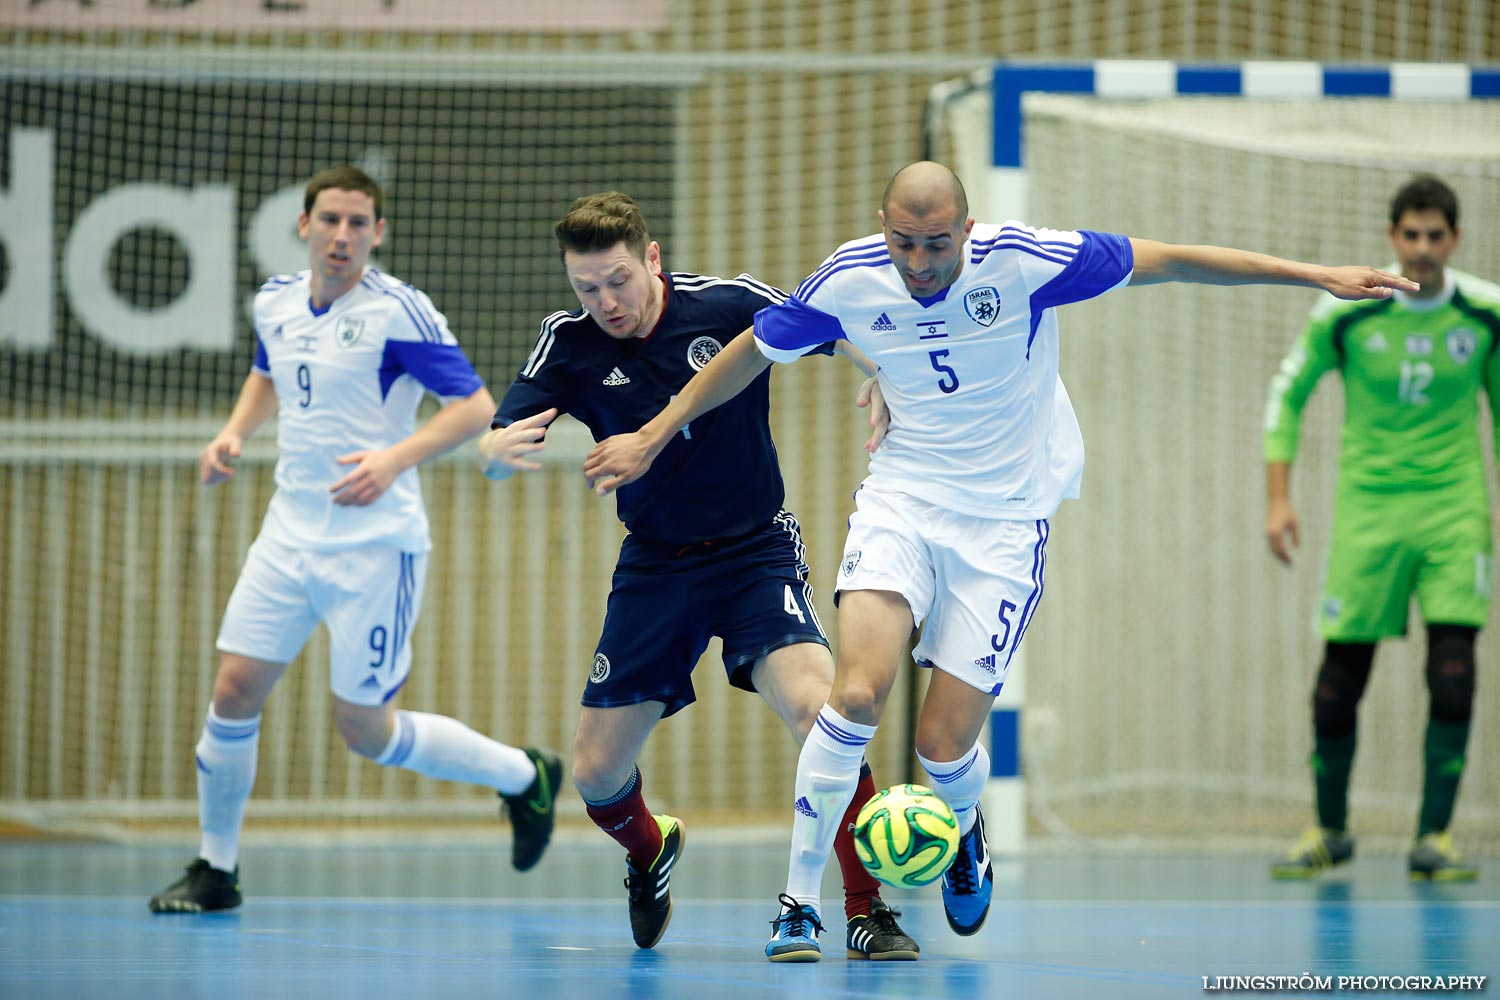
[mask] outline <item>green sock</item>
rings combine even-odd
[[[1446,830],[1450,822],[1464,766],[1464,753],[1471,723],[1452,723],[1430,718],[1424,739],[1425,777],[1418,832],[1418,839],[1429,833]]]
[[[1356,746],[1356,733],[1352,732],[1345,736],[1333,737],[1316,734],[1314,751],[1310,760],[1313,769],[1319,822],[1321,827],[1341,832],[1347,830],[1347,810],[1348,788]]]

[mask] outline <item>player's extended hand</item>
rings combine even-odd
[[[222,431],[200,452],[200,482],[207,486],[213,486],[234,476],[235,470],[229,463],[231,459],[238,459],[241,455],[243,441],[241,436]]]
[[[1291,502],[1286,499],[1270,500],[1265,528],[1267,541],[1272,554],[1281,562],[1289,566],[1292,562],[1291,553],[1299,544],[1299,528],[1297,516]]]
[[[330,488],[335,504],[343,506],[366,506],[378,500],[387,490],[402,470],[387,449],[375,450],[362,450],[339,456],[335,460],[342,465],[356,465],[354,469],[334,483]]]
[[[594,492],[601,497],[606,496],[622,486],[635,481],[648,471],[655,457],[645,437],[637,432],[609,437],[596,444],[585,460],[583,469],[585,476]]]
[[[544,450],[546,429],[559,413],[555,407],[514,422],[504,427],[494,429],[479,437],[478,448],[481,471],[491,480],[503,480],[516,471],[535,471],[541,469],[541,464],[526,457]]]
[[[877,377],[871,376],[861,385],[856,398],[856,406],[860,408],[869,408],[869,422],[872,429],[872,435],[864,445],[864,450],[872,454],[879,448],[885,438],[890,425],[890,414],[885,402]]]
[[[1411,293],[1420,290],[1420,285],[1404,276],[1365,266],[1328,267],[1320,284],[1329,292],[1340,299],[1353,300],[1389,298],[1394,288]]]

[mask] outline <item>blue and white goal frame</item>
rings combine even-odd
[[[1150,60],[1099,60],[1068,63],[998,63],[991,72],[992,168],[989,191],[990,201],[1005,217],[1024,218],[1027,191],[1023,142],[1023,96],[1035,92],[1062,93],[1113,99],[1207,96],[1281,100],[1317,100],[1335,98],[1370,98],[1436,100],[1500,99],[1500,67],[1442,63],[1397,63],[1373,65],[1341,65],[1306,62],[1255,61],[1230,64],[1197,64]]]
[[[1254,61],[1226,64],[1198,64],[1156,60],[1098,60],[1060,63],[1000,62],[990,72],[992,136],[991,169],[985,194],[986,215],[995,218],[1027,218],[1028,186],[1025,162],[1023,98],[1027,93],[1046,92],[1115,99],[1148,99],[1187,96],[1238,97],[1277,100],[1316,100],[1346,98],[1384,98],[1396,100],[1449,100],[1500,99],[1500,66],[1435,63],[1344,65],[1289,61]],[[1025,650],[1016,657],[989,719],[990,780],[984,794],[986,826],[992,850],[1005,855],[1024,846],[1027,809],[1022,779],[1021,712],[1025,702]]]

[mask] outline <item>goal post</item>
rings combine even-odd
[[[1294,831],[1311,815],[1310,718],[1307,703],[1319,643],[1312,625],[1331,511],[1341,389],[1324,385],[1308,412],[1296,491],[1305,531],[1297,568],[1278,574],[1264,551],[1259,423],[1266,384],[1316,298],[1303,289],[1171,287],[1070,306],[1063,318],[1063,376],[1079,413],[1090,455],[1080,503],[1063,505],[1049,552],[1048,600],[994,708],[988,733],[993,773],[985,794],[987,828],[997,854],[1021,849],[1029,819],[1064,835],[1273,837]],[[1327,65],[1305,62],[1179,63],[1157,59],[1056,63],[1007,62],[932,90],[927,155],[953,164],[965,182],[975,218],[1113,231],[1174,242],[1217,243],[1328,263],[1389,263],[1384,212],[1392,191],[1411,174],[1431,170],[1455,184],[1468,223],[1455,266],[1491,280],[1500,279],[1500,247],[1485,220],[1500,190],[1500,67],[1443,64]],[[1420,631],[1415,642],[1383,644],[1362,717],[1363,747],[1351,794],[1356,821],[1379,837],[1408,838],[1420,792],[1421,724],[1425,718]],[[1457,825],[1494,831],[1500,815],[1500,751],[1485,734],[1479,704]],[[1481,659],[1500,652],[1484,639]]]
[[[1086,62],[1051,64],[1001,63],[992,70],[990,92],[992,119],[992,167],[986,182],[986,206],[1021,217],[1028,206],[1027,170],[1024,157],[1024,97],[1031,93],[1074,94],[1103,99],[1143,99],[1196,96],[1295,101],[1352,98],[1465,101],[1500,97],[1500,67],[1478,67],[1461,64],[1402,63],[1368,66],[1331,65],[1289,61],[1252,61],[1229,64],[1194,64],[1160,60],[1101,60]]]

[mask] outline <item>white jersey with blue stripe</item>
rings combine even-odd
[[[1058,374],[1059,346],[1054,307],[1094,296],[1128,282],[1134,261],[1128,238],[1114,234],[1045,230],[1010,221],[1002,225],[975,224],[965,245],[962,270],[952,285],[928,299],[913,298],[903,283],[881,234],[844,244],[807,278],[787,302],[761,311],[755,317],[755,336],[762,353],[776,361],[792,361],[817,344],[845,338],[877,362],[881,387],[892,417],[888,438],[871,458],[867,483],[887,492],[907,493],[949,510],[985,518],[1023,520],[1051,517],[1062,498],[1077,497],[1083,464],[1082,438],[1073,409]]]
[[[275,472],[276,488],[261,531],[289,545],[323,552],[373,542],[393,544],[408,552],[428,551],[431,543],[417,469],[405,469],[379,499],[366,507],[335,505],[329,487],[356,467],[337,463],[338,455],[389,447],[414,433],[418,406],[426,390],[446,401],[468,397],[484,385],[447,326],[446,319],[419,290],[370,267],[356,286],[320,311],[313,310],[308,272],[270,278],[256,295],[253,312],[257,343],[254,371],[272,379],[278,399],[278,459]]]

